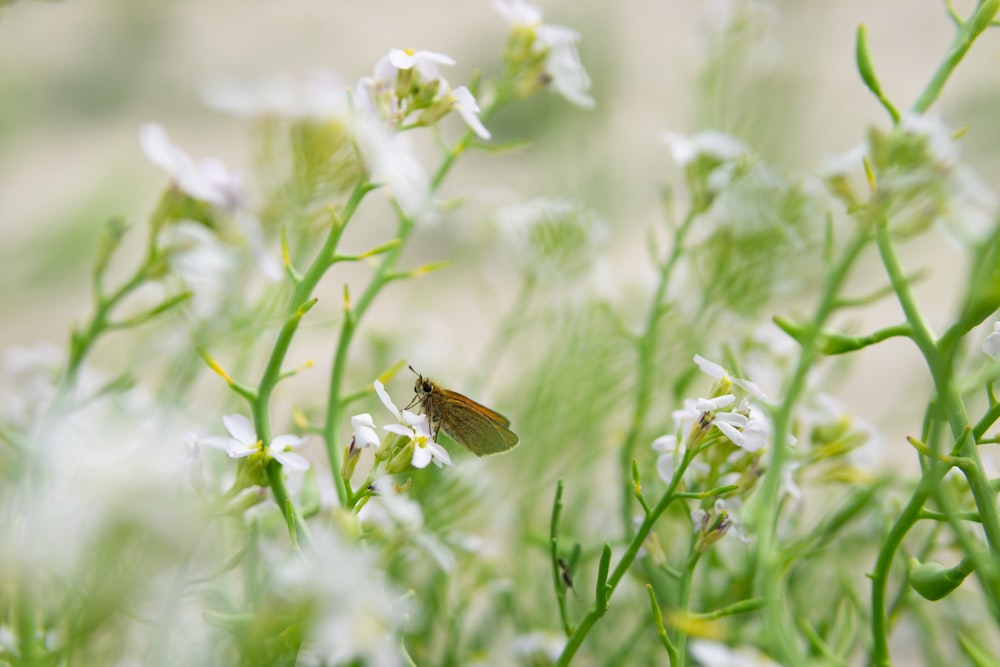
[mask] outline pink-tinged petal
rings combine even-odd
[[[413,439],[415,435],[412,429],[400,424],[391,424],[383,427],[383,429],[389,432]]]
[[[297,436],[290,434],[285,434],[275,437],[270,444],[269,449],[281,451],[287,451],[301,446],[307,442],[307,438]]]
[[[257,438],[255,430],[248,418],[240,414],[224,415],[222,419],[225,426],[235,440],[242,444],[247,445],[256,444]]]
[[[307,470],[311,465],[308,461],[297,453],[286,451],[271,451],[271,456],[281,464],[285,468],[290,470],[301,471]]]
[[[432,453],[428,448],[420,446],[414,446],[411,462],[412,466],[419,469],[425,468],[432,461]]]
[[[377,379],[373,384],[375,391],[383,405],[392,413],[394,417],[399,417],[400,413],[399,409],[395,405],[385,389],[384,384]]]

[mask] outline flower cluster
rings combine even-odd
[[[381,381],[375,380],[374,385],[375,391],[382,403],[393,416],[394,421],[382,427],[390,436],[383,441],[378,436],[375,421],[370,413],[362,413],[351,417],[353,438],[345,450],[342,476],[348,481],[353,474],[363,449],[376,448],[375,463],[369,476],[372,480],[384,464],[384,473],[393,474],[410,469],[424,469],[432,462],[439,467],[452,464],[449,453],[435,441],[435,435],[431,431],[428,416],[424,414],[418,415],[406,409],[399,409],[392,400]]]
[[[773,428],[765,409],[768,398],[758,385],[748,380],[730,375],[723,367],[696,354],[693,359],[701,371],[715,380],[710,396],[685,399],[683,408],[673,412],[676,432],[658,437],[651,445],[659,454],[656,465],[660,477],[669,485],[691,484],[701,490],[731,486],[738,498],[743,498],[752,490],[763,472],[761,458],[773,439]],[[691,515],[695,529],[699,534],[699,550],[705,550],[726,534],[734,522],[721,499],[717,499],[711,509],[699,508]],[[792,478],[796,463],[792,462],[783,468],[783,489],[785,494],[797,500],[801,495]],[[788,442],[795,443],[795,437],[788,433]]]
[[[569,27],[542,23],[542,13],[540,9],[521,0],[494,0],[494,7],[511,26],[512,30],[504,55],[505,62],[514,76],[513,89],[516,97],[526,97],[549,85],[571,103],[584,108],[593,108],[594,100],[588,93],[591,84],[589,76],[580,59],[576,44],[580,39],[579,33]]]
[[[488,139],[492,136],[479,119],[480,109],[474,97],[467,87],[461,86],[453,89],[439,71],[439,65],[454,65],[456,61],[447,55],[425,50],[393,49],[376,63],[373,75],[361,78],[354,89],[355,101],[359,108],[370,112],[397,130],[433,125],[452,110],[457,111],[467,125],[482,139]]]

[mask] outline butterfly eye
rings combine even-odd
[[[422,384],[422,389],[424,393],[430,393],[432,390],[432,386],[429,382],[425,381]]]

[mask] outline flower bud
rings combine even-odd
[[[927,600],[935,601],[945,597],[961,585],[964,580],[974,569],[970,559],[963,559],[959,564],[952,568],[948,568],[938,563],[933,562],[921,563],[915,559],[911,559],[910,564],[909,583],[914,590]]]

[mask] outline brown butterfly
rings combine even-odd
[[[416,395],[407,409],[419,403],[423,411],[427,415],[435,438],[441,429],[454,440],[478,456],[489,456],[510,450],[518,444],[519,437],[509,429],[510,421],[504,416],[459,393],[445,389],[416,372],[411,365],[410,369],[418,376],[414,388]]]

